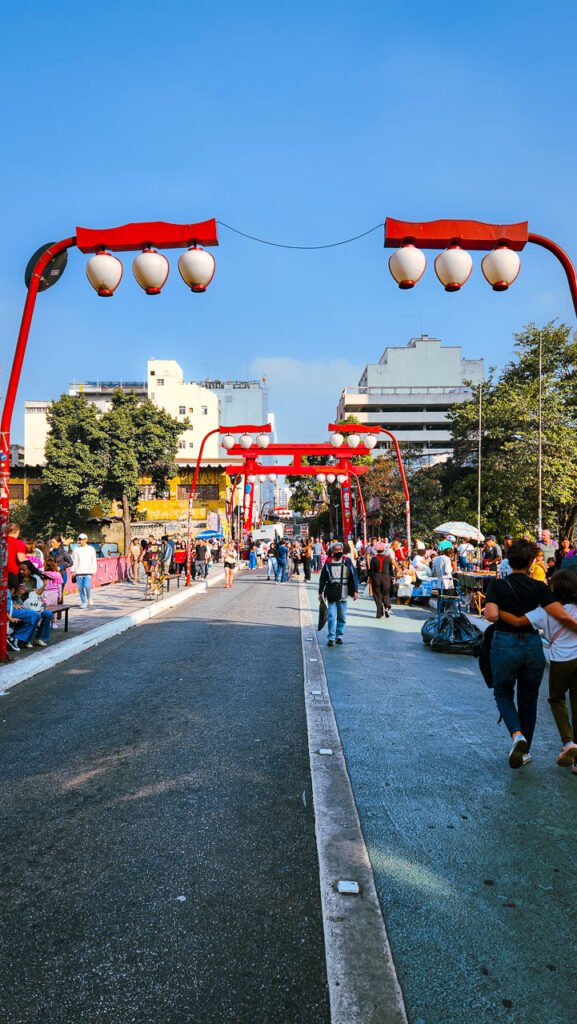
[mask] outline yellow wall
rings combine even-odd
[[[178,498],[178,485],[184,486],[188,489],[192,480],[192,472],[181,472],[169,482],[169,498],[141,498],[139,502],[139,514],[146,512],[147,519],[154,520],[179,520],[187,517],[188,511],[188,498]],[[224,518],[226,505],[227,476],[221,467],[201,467],[198,481],[198,485],[218,484],[218,499],[208,500],[201,497],[195,499],[193,507],[193,519],[205,521],[208,512],[219,512]],[[141,486],[150,485],[150,478],[141,478]]]

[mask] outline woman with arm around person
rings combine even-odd
[[[577,622],[563,606],[546,584],[530,577],[530,570],[539,549],[533,542],[523,539],[514,541],[509,550],[508,559],[512,572],[503,579],[491,581],[486,592],[485,618],[496,626],[491,646],[491,664],[495,702],[513,741],[509,756],[509,766],[515,770],[531,761],[530,750],[536,722],[538,694],[546,663],[541,638],[530,625],[516,625],[515,620],[540,607],[566,628],[577,634]]]

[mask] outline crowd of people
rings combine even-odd
[[[133,538],[128,551],[129,567],[128,571],[130,581],[135,584],[147,581],[153,582],[157,579],[169,575],[185,574],[187,563],[187,541],[179,534],[173,537],[166,534],[158,538],[153,533],[146,538]],[[223,543],[219,537],[212,538],[197,538],[192,542],[190,571],[192,579],[206,579],[211,565],[222,561]]]

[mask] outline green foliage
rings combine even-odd
[[[95,506],[100,506],[105,513],[114,501],[124,504],[126,513],[137,511],[139,478],[148,475],[159,490],[165,489],[168,479],[176,473],[175,457],[178,437],[189,422],[180,423],[150,401],[139,403],[134,393],[126,394],[119,389],[113,395],[111,409],[104,414],[82,396],[63,396],[54,403],[49,412],[50,431],[46,446],[46,461],[42,485],[30,497],[27,519],[27,526],[32,534],[61,532],[67,534],[77,531]]]

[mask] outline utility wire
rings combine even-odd
[[[228,229],[237,234],[261,244],[288,249],[299,250],[317,250],[330,248],[348,244],[364,237],[385,226],[383,223],[379,223],[370,229],[356,236],[332,243],[317,245],[292,245],[283,243],[279,243],[263,239],[244,232],[222,221],[217,220],[217,224]]]

